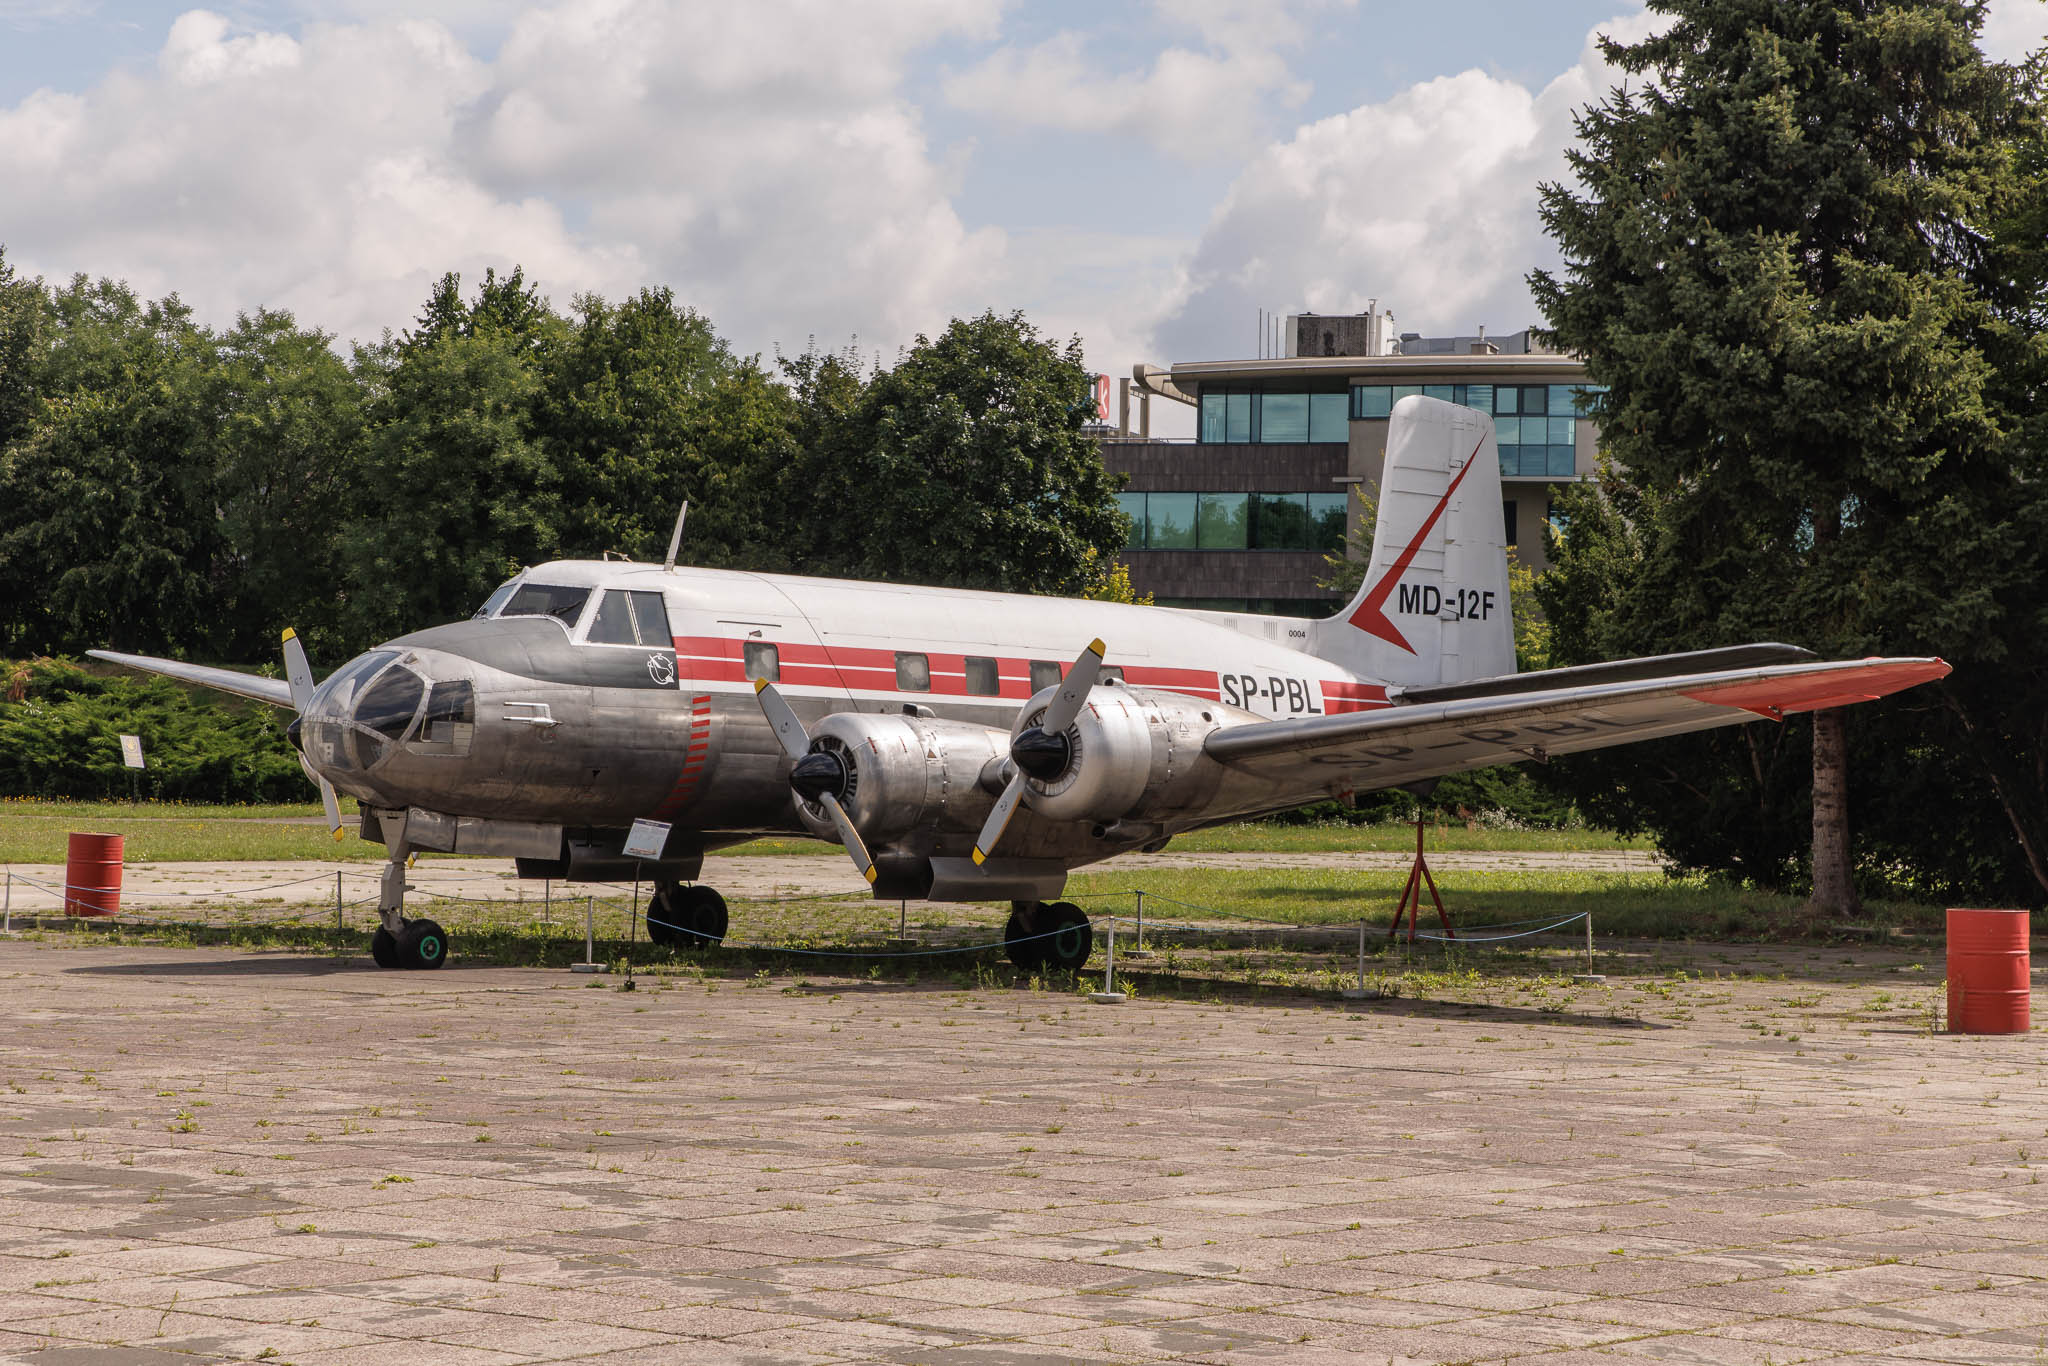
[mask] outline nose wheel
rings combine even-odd
[[[700,885],[683,886],[673,883],[658,884],[646,912],[649,938],[657,945],[681,949],[702,949],[716,947],[723,941],[728,925],[728,911],[724,898],[711,887]]]
[[[447,938],[441,926],[431,919],[403,920],[400,931],[396,934],[381,926],[373,934],[370,947],[373,959],[381,969],[430,970],[442,967],[447,957]]]

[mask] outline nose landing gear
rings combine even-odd
[[[447,937],[442,928],[432,919],[409,919],[403,916],[404,872],[408,849],[401,843],[388,846],[391,852],[380,885],[379,906],[380,926],[372,935],[370,947],[373,960],[380,968],[422,970],[437,969],[444,965],[447,954]]]

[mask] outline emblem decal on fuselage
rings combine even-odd
[[[649,675],[657,686],[664,687],[672,686],[676,681],[675,661],[673,655],[665,652],[651,654],[647,657],[646,664]]]

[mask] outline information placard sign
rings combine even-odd
[[[639,859],[660,859],[671,828],[669,823],[640,819],[636,819],[623,846],[623,853],[628,857]]]
[[[119,738],[124,766],[133,769],[144,769],[145,765],[142,746],[139,736],[123,734]]]

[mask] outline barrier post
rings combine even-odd
[[[1133,892],[1136,904],[1135,919],[1135,944],[1126,951],[1128,957],[1149,958],[1154,955],[1143,946],[1143,901],[1145,893],[1140,889]]]
[[[6,872],[5,890],[4,931],[11,934],[11,897],[12,877],[11,868]]]
[[[1373,994],[1368,992],[1365,980],[1365,946],[1367,923],[1363,915],[1360,922],[1357,950],[1357,967],[1358,985],[1354,988],[1348,988],[1341,991],[1341,999],[1354,1000],[1370,999]]]
[[[1104,986],[1101,992],[1091,994],[1091,1000],[1100,1003],[1119,1003],[1128,999],[1125,994],[1116,990],[1114,981],[1115,931],[1116,919],[1112,916],[1109,920]]]
[[[343,907],[342,875],[339,869],[335,871],[335,896],[336,928],[338,932],[344,929]]]
[[[594,895],[590,895],[586,902],[586,957],[584,962],[570,965],[572,971],[582,973],[596,973],[602,970],[594,961]]]
[[[1594,971],[1593,927],[1590,911],[1584,913],[1585,937],[1585,949],[1587,961],[1587,969],[1585,973],[1577,975],[1574,980],[1583,983],[1598,983],[1606,980],[1604,975]]]

